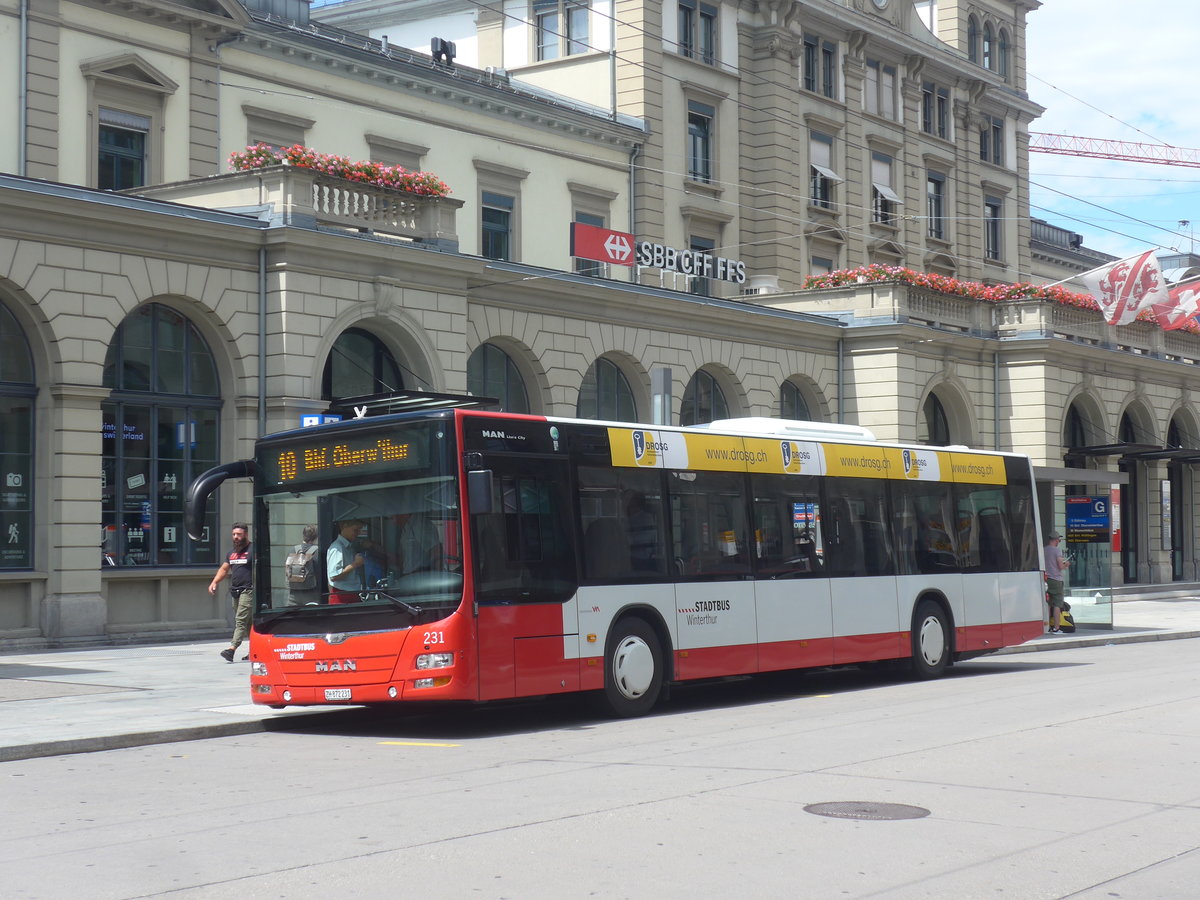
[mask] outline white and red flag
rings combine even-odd
[[[1090,271],[1078,276],[1100,307],[1106,321],[1113,326],[1131,323],[1140,311],[1154,304],[1168,305],[1171,300],[1153,249]]]
[[[1164,330],[1175,330],[1183,327],[1193,320],[1200,311],[1200,278],[1174,285],[1169,288],[1169,302],[1165,305],[1156,303],[1152,308],[1157,321]]]

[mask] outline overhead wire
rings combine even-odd
[[[609,51],[588,42],[581,42],[561,32],[552,32],[560,39],[584,46],[588,49],[607,54],[611,53],[613,57],[621,59],[623,63],[637,67],[654,74],[663,79],[684,83],[684,79],[669,75],[662,67],[655,67],[639,60],[631,60],[616,51],[615,45]],[[609,13],[593,9],[592,13],[599,18],[603,18],[646,36],[662,41],[665,46],[673,46],[678,53],[681,46],[678,41],[671,41],[661,35],[652,34],[645,29],[631,23]],[[765,110],[746,103],[739,97],[739,110],[750,110],[783,121],[804,131],[807,127],[798,113],[793,117],[783,118],[778,110]],[[1093,109],[1106,115],[1114,120],[1135,130],[1160,143],[1166,143],[1144,131],[1096,107],[1060,88],[1030,73],[1031,77]],[[751,79],[763,85],[771,82],[756,72],[745,70],[738,66],[722,61],[718,67],[722,71],[727,72],[743,79]],[[718,184],[735,186],[740,190],[755,192],[760,196],[787,196],[780,192],[772,191],[763,191],[756,186],[737,182],[722,181]],[[536,28],[537,23],[521,16],[503,10],[501,15],[527,27]],[[1114,214],[1159,230],[1164,230],[1176,237],[1188,237],[1116,211],[1108,210]],[[681,175],[682,173],[656,169],[646,166],[639,166],[643,171],[665,175]],[[860,144],[855,144],[843,139],[842,143],[848,149],[870,151],[871,147]],[[955,258],[960,261],[980,263],[984,261],[956,254]],[[761,214],[776,216],[780,215],[742,204],[736,204],[745,208],[750,208]],[[866,211],[868,206],[845,204],[847,210]],[[1054,192],[1086,204],[1089,201],[1058,191]],[[491,8],[482,0],[470,0],[475,6]],[[737,246],[750,246],[749,245],[728,245],[721,249],[730,250]],[[923,219],[929,217],[904,216],[903,218]],[[926,248],[922,245],[918,248],[906,245],[907,250]],[[811,224],[813,220],[803,220]],[[1114,233],[1110,229],[1100,229]]]
[[[738,203],[717,198],[718,204],[740,209],[749,209],[761,216],[772,217],[789,223],[828,228],[829,231],[845,234],[867,234],[872,222],[831,226],[824,220],[815,220],[807,217],[793,218],[748,204]],[[684,83],[684,79],[669,74],[661,67],[656,67],[642,61],[629,59],[616,51],[615,47],[609,51],[588,42],[570,38],[562,32],[551,32],[564,40],[570,40],[573,44],[620,59],[623,64],[642,69],[663,79]],[[794,195],[781,191],[765,190],[759,186],[731,180],[718,180],[710,183],[719,187],[731,187],[751,195],[764,198],[774,196],[796,199]],[[785,123],[802,131],[807,130],[807,126],[798,112],[794,115],[782,115],[780,110],[766,110],[739,100],[739,109],[752,111]],[[672,46],[678,51],[680,46],[677,41],[670,41],[660,35],[655,35],[640,27],[609,14],[593,9],[593,14],[663,42],[667,46]],[[761,84],[767,84],[771,81],[758,74],[724,62],[719,62],[718,70]],[[762,243],[775,243],[782,240],[803,238],[805,232],[801,232],[769,238],[759,242],[739,242],[712,249],[728,252]],[[669,169],[650,166],[636,162],[632,167],[648,175],[657,176],[677,176],[686,179],[685,173],[673,171]],[[834,205],[845,211],[848,216],[853,212],[865,212],[871,209],[868,205],[839,202]],[[1107,210],[1116,215],[1156,229],[1166,231],[1176,237],[1182,238],[1186,236],[1143,221],[1116,211]],[[959,263],[982,264],[985,260],[959,253],[946,252]],[[524,17],[505,11],[500,11],[502,16],[528,27],[536,27],[536,23]],[[907,251],[923,252],[927,249],[924,244],[916,245],[902,242],[898,238],[892,242]],[[870,146],[850,142],[843,138],[842,143],[845,148],[870,152]],[[581,160],[600,161],[602,157],[570,152],[569,157]],[[1100,230],[1133,240],[1154,243],[1097,225]],[[894,218],[915,221],[925,220],[929,217],[898,213]],[[468,0],[474,5],[494,11],[495,7],[481,0]],[[1088,201],[1060,191],[1053,191],[1063,196],[1088,205]],[[688,193],[686,185],[682,188],[671,188],[664,183],[659,183],[660,188],[678,190]],[[983,218],[973,217],[941,216],[946,220]],[[1066,217],[1086,225],[1092,225],[1089,221],[1073,216]],[[505,142],[520,146],[528,146],[519,141],[500,138]],[[1021,217],[1004,217],[1005,221]],[[896,161],[903,167],[903,160]]]

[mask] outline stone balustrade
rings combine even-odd
[[[754,304],[809,313],[834,315],[857,324],[886,323],[910,323],[940,330],[1001,339],[1060,339],[1135,354],[1194,364],[1200,361],[1200,335],[1179,331],[1164,332],[1156,323],[1140,321],[1118,327],[1106,324],[1099,312],[1043,300],[1022,300],[996,303],[943,294],[903,283],[864,283],[835,288],[747,297]]]
[[[140,188],[128,193],[213,209],[255,212],[277,225],[305,228],[345,229],[349,232],[394,237],[446,252],[458,252],[456,213],[465,203],[452,198],[424,196],[324,175],[311,169],[282,165],[183,182]]]

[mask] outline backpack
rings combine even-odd
[[[1064,633],[1072,633],[1076,632],[1076,625],[1072,615],[1067,609],[1060,612],[1060,631]]]
[[[317,544],[298,544],[287,557],[285,563],[286,580],[289,589],[293,591],[317,589],[317,576],[314,558],[317,548]]]

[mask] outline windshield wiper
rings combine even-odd
[[[368,592],[363,592],[364,599],[382,598],[398,608],[415,616],[420,614],[421,610],[405,601],[386,592],[378,589],[373,589]]]

